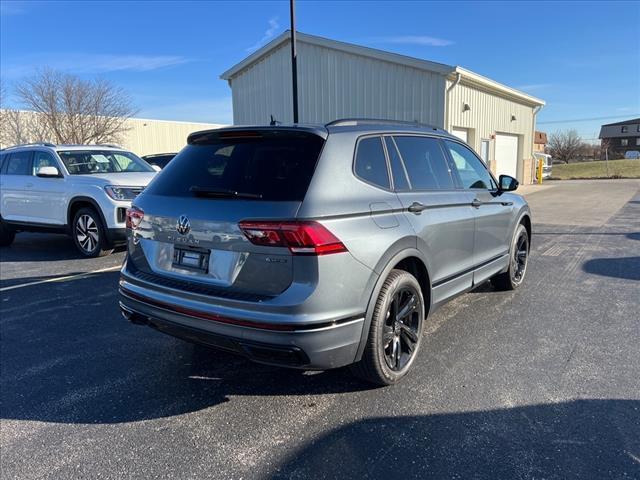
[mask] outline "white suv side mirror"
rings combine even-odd
[[[39,168],[36,174],[38,177],[49,178],[55,177],[59,177],[61,176],[59,171],[57,167],[53,166],[44,166]]]

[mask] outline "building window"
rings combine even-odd
[[[620,144],[622,146],[628,146],[628,139],[621,139]]]
[[[638,124],[637,127],[637,132],[640,132],[640,124]]]
[[[621,127],[621,133],[627,133],[628,131],[628,125],[627,127],[626,125]]]
[[[640,146],[640,137],[638,138],[636,138],[636,146]]]

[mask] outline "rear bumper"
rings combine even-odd
[[[365,315],[343,319],[333,319],[323,322],[305,323],[293,318],[291,322],[275,323],[268,319],[256,321],[255,314],[251,320],[244,320],[239,314],[232,317],[218,315],[213,307],[194,308],[177,297],[157,296],[153,292],[128,283],[124,278],[120,280],[120,307],[124,316],[134,323],[145,324],[170,335],[186,340],[237,353],[257,362],[302,369],[331,369],[354,363],[360,341]]]

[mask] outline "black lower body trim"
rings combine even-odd
[[[300,348],[293,346],[285,346],[254,342],[220,335],[186,326],[162,319],[142,315],[121,304],[121,309],[124,316],[134,323],[139,324],[145,324],[161,332],[186,341],[241,355],[253,361],[274,365],[293,367],[301,367],[310,363],[308,356]]]
[[[507,251],[490,259],[486,261],[476,265],[461,272],[451,275],[440,280],[432,283],[432,287],[437,287],[443,284],[448,282],[479,269],[503,257],[509,253]]]
[[[126,228],[109,228],[106,233],[108,242],[113,245],[121,245],[125,244],[127,240],[126,233]]]

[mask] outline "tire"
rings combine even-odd
[[[383,285],[376,303],[362,359],[350,368],[357,377],[374,384],[384,386],[395,384],[409,372],[420,348],[425,318],[425,304],[420,285],[414,276],[404,270],[392,270]],[[401,313],[409,304],[413,305],[405,316],[396,315]]]
[[[529,236],[524,224],[519,224],[515,231],[511,242],[509,267],[507,271],[492,277],[491,282],[496,289],[506,291],[514,290],[520,287],[524,281],[528,264],[529,250]]]
[[[2,221],[0,219],[0,247],[5,247],[10,246],[13,242],[15,238],[15,231],[8,226]]]
[[[91,258],[99,257],[108,255],[113,252],[113,248],[109,244],[107,240],[105,228],[101,219],[97,212],[92,208],[81,208],[75,215],[73,220],[71,233],[77,249],[84,257]]]

